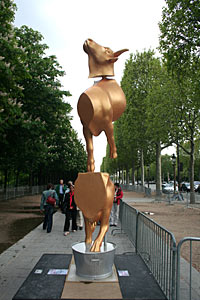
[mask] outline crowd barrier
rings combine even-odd
[[[146,187],[141,185],[132,185],[124,184],[120,184],[120,186],[121,186],[123,190],[137,192],[142,192],[146,194],[147,196],[151,196],[151,188]]]
[[[196,299],[198,298],[192,298],[192,288],[196,283],[193,284],[192,275],[192,271],[199,273],[194,269],[192,267],[192,242],[200,242],[200,238],[193,237],[189,237],[182,239],[176,247],[176,241],[174,235],[166,229],[151,219],[143,213],[140,212],[121,200],[120,206],[119,217],[121,224],[121,232],[126,233],[135,248],[136,253],[141,257],[151,272],[165,295],[168,300],[181,300],[180,291],[180,276],[181,272],[180,268],[181,250],[182,244],[189,240],[190,246],[189,277],[188,291],[183,291],[188,293],[188,300]],[[199,275],[197,275],[197,280],[199,279]],[[198,287],[194,288],[200,288],[200,282]]]
[[[200,242],[200,238],[196,237],[185,237],[178,243],[177,248],[177,281],[176,296],[176,300],[181,300],[181,283],[180,285],[181,279],[181,249],[182,245],[188,242],[189,244],[190,251],[189,270],[189,275],[188,273],[189,281],[189,285],[188,290],[184,291],[187,293],[187,298],[188,300],[197,299],[198,295],[193,296],[192,294],[194,285],[193,284],[193,276],[194,270],[192,267],[192,243],[196,243],[195,244]],[[195,282],[195,288],[200,290],[200,282],[198,279],[198,282]]]
[[[127,234],[130,240],[135,247],[136,253],[141,256],[141,257],[151,272],[161,288],[168,300],[175,300],[175,286],[176,264],[176,242],[173,234],[152,220],[142,213],[130,206],[125,202],[121,201],[120,206],[120,212],[119,216],[121,224],[121,230]]]
[[[46,186],[31,186],[33,187],[25,186],[19,186],[21,187],[17,187],[7,188],[5,192],[2,190],[0,190],[0,201],[5,201],[10,199],[14,199],[18,197],[28,196],[30,195],[34,195],[42,193],[42,191],[46,189]]]

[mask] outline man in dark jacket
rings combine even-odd
[[[65,193],[66,189],[67,191],[67,186],[64,184],[63,179],[60,179],[60,183],[56,186],[56,192],[59,198],[59,206],[61,209],[62,211],[62,207]]]

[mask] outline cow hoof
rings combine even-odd
[[[95,168],[95,166],[94,162],[91,162],[87,164],[87,171],[90,172],[94,172]]]
[[[117,158],[117,152],[114,152],[110,154],[110,158],[114,159]]]
[[[100,252],[100,250],[101,244],[98,242],[94,242],[90,250],[90,252]]]

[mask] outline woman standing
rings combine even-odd
[[[76,219],[77,215],[77,208],[74,199],[74,186],[71,184],[69,184],[69,192],[65,193],[63,205],[63,211],[65,215],[64,234],[66,237],[69,233],[70,223],[70,219],[72,219],[72,230],[74,233],[77,229]]]
[[[110,216],[110,226],[117,226],[119,214],[119,209],[120,201],[123,197],[123,192],[119,184],[120,183],[116,183],[114,184],[115,188],[115,194],[112,208]]]

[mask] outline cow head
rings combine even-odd
[[[118,60],[119,54],[120,56],[123,52],[128,51],[128,49],[124,49],[116,52],[113,52],[110,48],[101,46],[95,42],[91,39],[87,39],[89,40],[86,40],[83,46],[84,51],[88,54],[89,64],[89,73],[90,71],[89,78],[90,78],[102,76],[103,77],[110,76],[114,76],[114,63]]]

